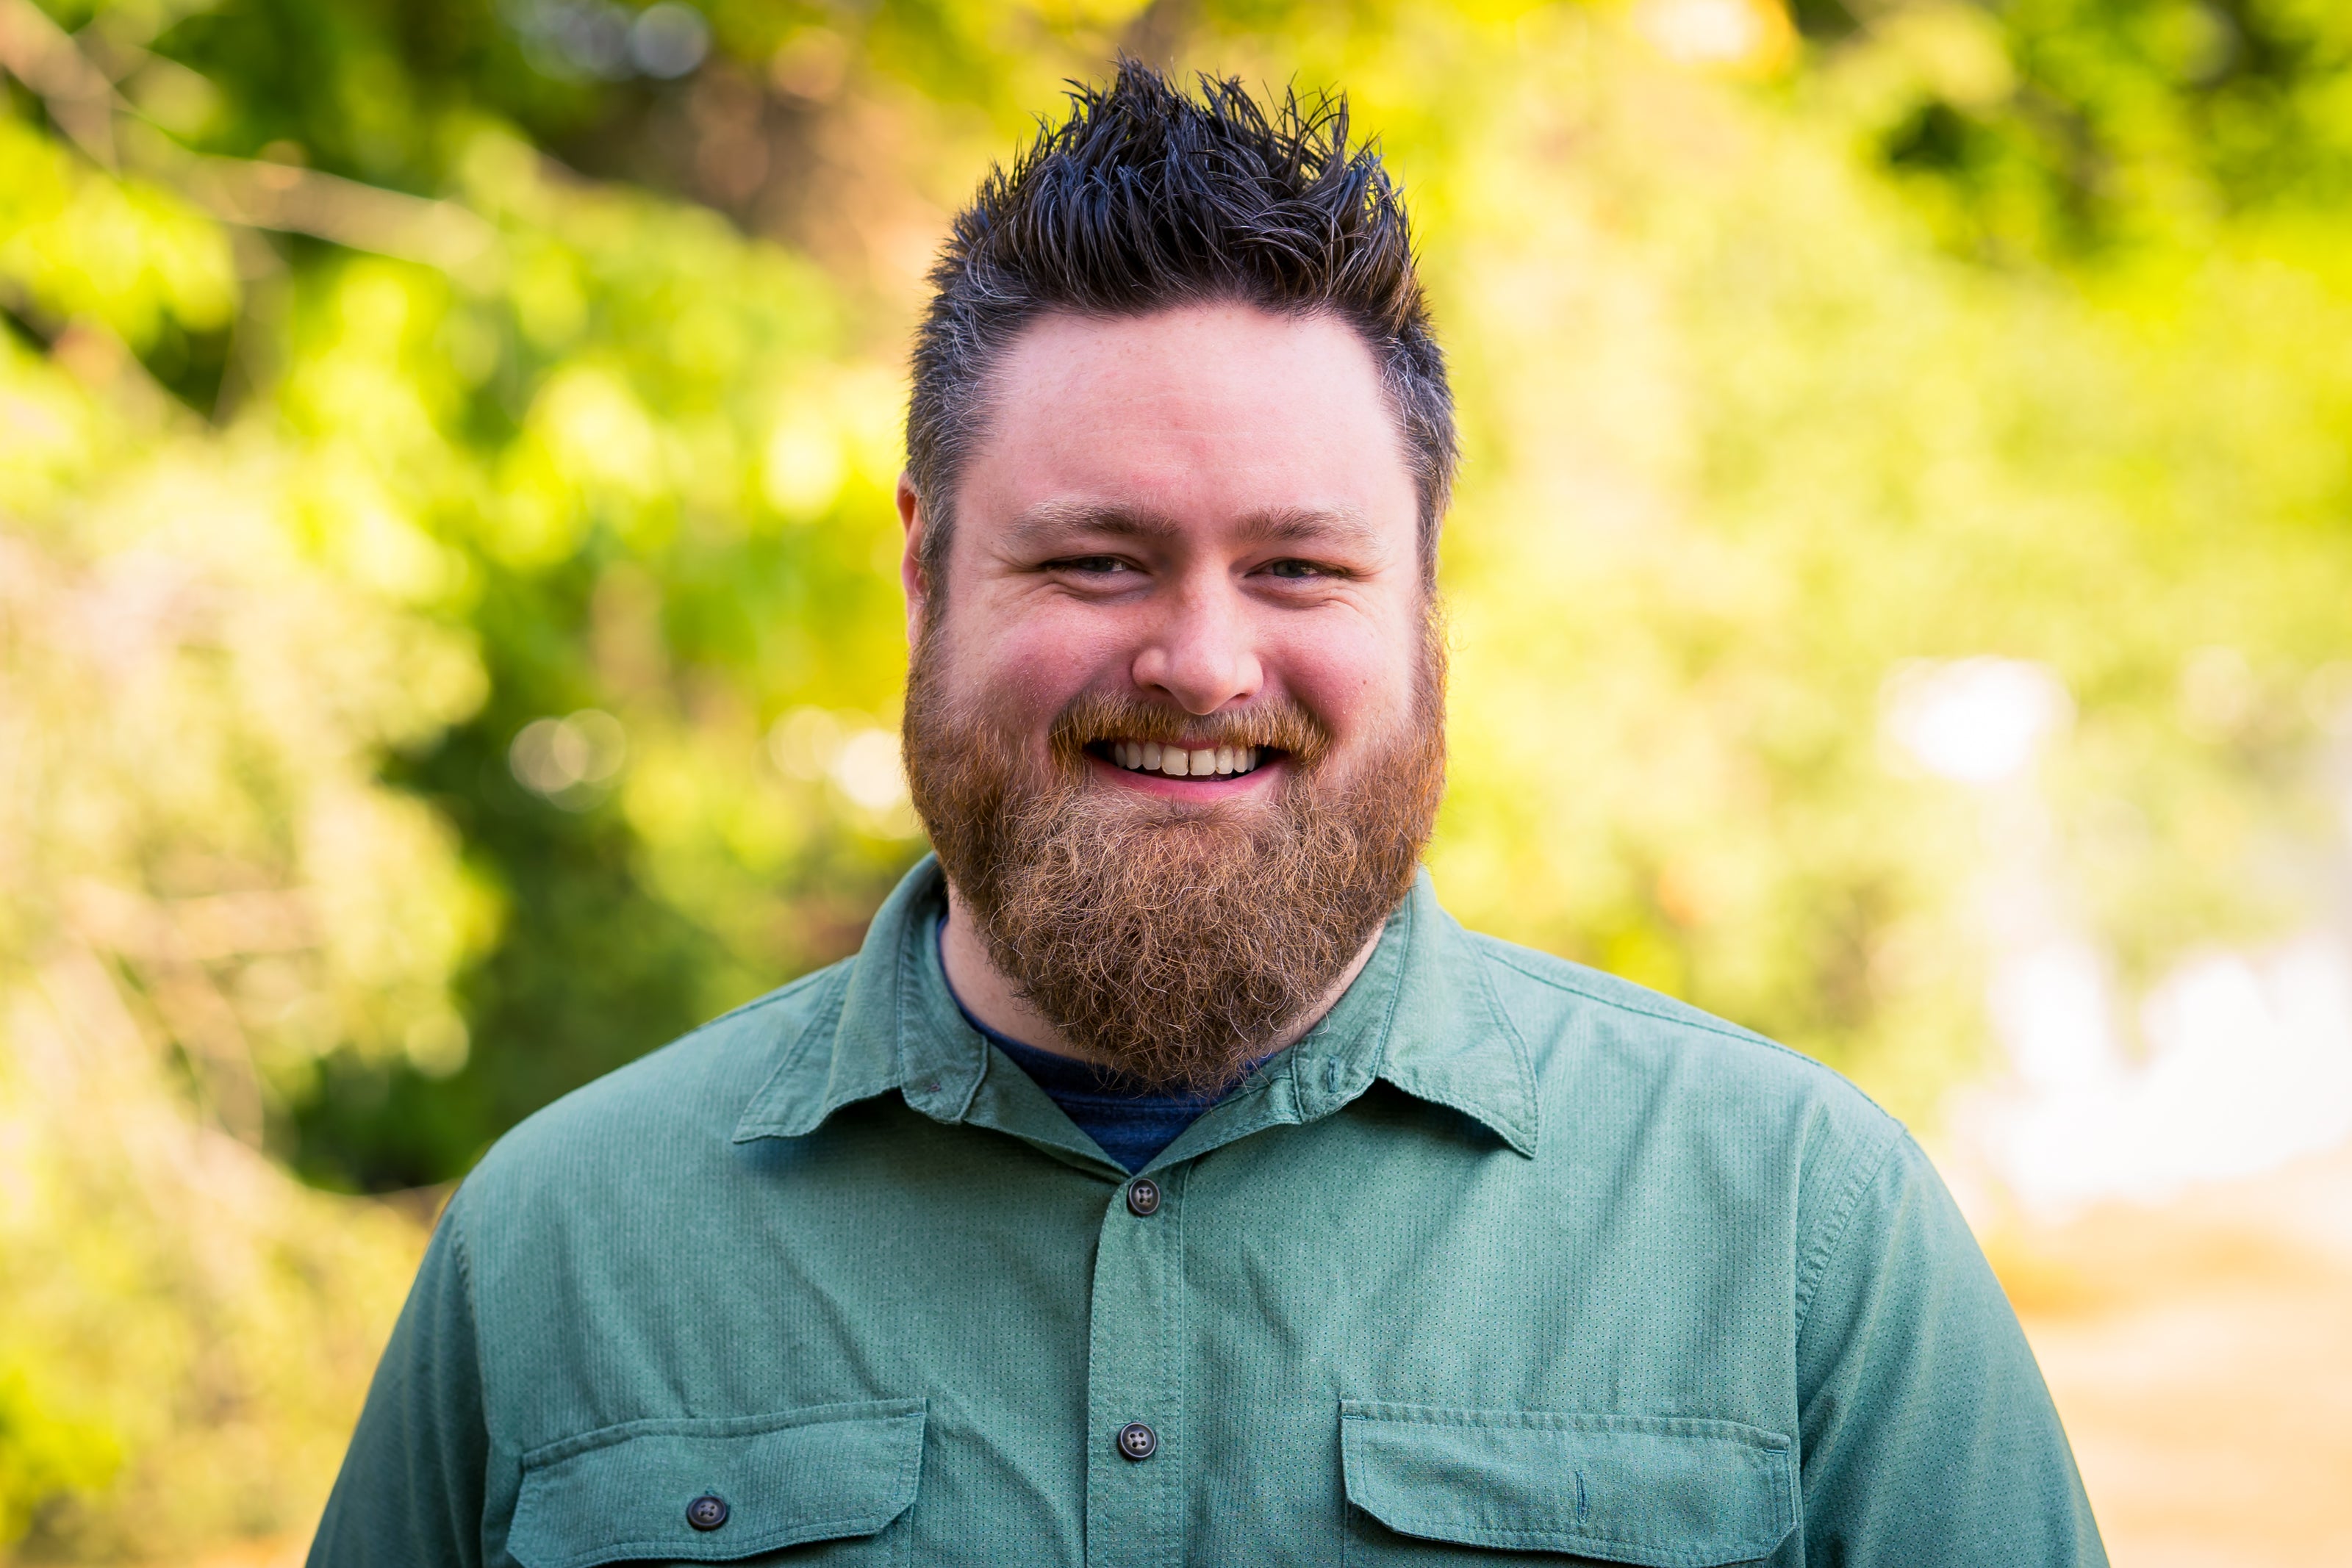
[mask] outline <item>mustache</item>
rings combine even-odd
[[[1312,768],[1328,754],[1333,742],[1329,727],[1293,699],[1276,696],[1232,712],[1196,716],[1124,693],[1090,692],[1078,695],[1056,716],[1048,734],[1048,747],[1056,763],[1068,769],[1080,767],[1087,746],[1114,738],[1189,747],[1252,747],[1287,753],[1304,768]]]

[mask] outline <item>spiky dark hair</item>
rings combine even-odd
[[[1349,143],[1346,99],[1296,93],[1262,107],[1236,79],[1200,78],[1201,97],[1188,97],[1155,69],[1123,59],[1109,88],[1074,87],[1069,117],[1042,132],[1009,170],[994,168],[956,221],[929,279],[934,291],[916,340],[908,432],[909,472],[928,519],[920,564],[928,582],[939,584],[951,523],[951,494],[982,420],[984,379],[1024,326],[1051,311],[1124,317],[1198,301],[1237,300],[1283,314],[1328,311],[1360,331],[1380,364],[1418,490],[1422,571],[1433,576],[1436,538],[1458,459],[1451,392],[1417,274],[1407,213],[1373,146]]]

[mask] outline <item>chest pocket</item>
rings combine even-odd
[[[919,1481],[927,1406],[920,1399],[819,1406],[766,1416],[717,1419],[646,1419],[590,1432],[534,1449],[523,1457],[523,1476],[506,1549],[525,1568],[587,1568],[618,1563],[729,1563],[782,1552],[778,1563],[888,1565],[907,1562],[910,1510]]]
[[[1736,1423],[1702,1419],[1456,1409],[1349,1401],[1341,1406],[1342,1456],[1349,1519],[1345,1563],[1351,1568],[1436,1568],[1448,1563],[1496,1563],[1498,1552],[1669,1568],[1710,1568],[1754,1562],[1770,1554],[1795,1526],[1797,1498],[1793,1445],[1788,1437]]]

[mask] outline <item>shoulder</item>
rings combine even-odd
[[[686,1175],[701,1161],[723,1154],[747,1103],[773,1072],[801,1049],[805,1036],[836,1012],[853,960],[844,960],[757,998],[557,1100],[518,1124],[493,1145],[465,1182],[465,1196],[475,1211],[508,1207],[547,1194],[583,1196],[616,1182],[657,1183],[667,1175]]]
[[[1706,1145],[1719,1159],[1727,1150],[1769,1148],[1804,1166],[1817,1177],[1878,1164],[1907,1136],[1902,1125],[1835,1070],[1766,1036],[1615,976],[1492,936],[1465,931],[1465,947],[1506,1022],[1525,1045],[1548,1119],[1570,1113],[1586,1134],[1620,1125],[1651,1144]]]

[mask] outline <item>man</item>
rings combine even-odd
[[[1930,1166],[1900,1127],[1821,1066],[1637,987],[1460,929],[1415,871],[1442,787],[1443,674],[1433,600],[1435,540],[1455,459],[1450,401],[1397,195],[1337,111],[1263,110],[1230,83],[1192,100],[1131,65],[982,192],[953,229],[919,344],[902,509],[912,664],[905,728],[909,778],[935,847],[877,915],[863,950],[564,1100],[504,1139],[451,1203],[379,1374],[311,1558],[318,1564],[799,1561],[848,1563],[1436,1564],[1525,1559],[1650,1564],[2069,1564],[2103,1559],[2064,1439],[2013,1317]]]

